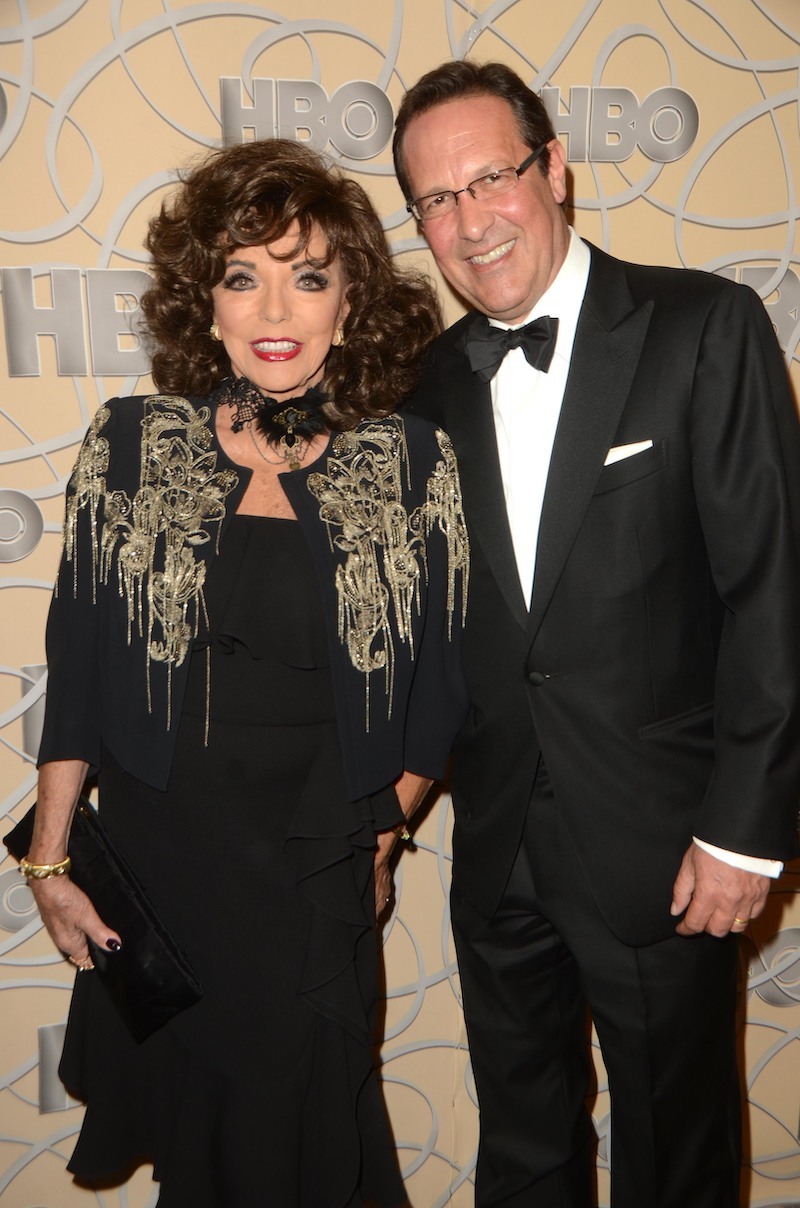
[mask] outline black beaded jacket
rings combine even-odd
[[[112,400],[98,409],[83,443],[67,491],[63,554],[47,625],[48,691],[39,763],[78,758],[98,769],[104,745],[126,771],[159,789],[167,785],[193,644],[205,621],[204,581],[229,521],[244,494],[252,471],[230,461],[216,438],[214,401],[154,395]],[[467,710],[459,656],[470,559],[456,463],[448,436],[431,424],[412,415],[362,421],[353,431],[333,435],[325,453],[307,468],[281,474],[280,480],[310,547],[323,600],[346,785],[353,801],[390,785],[406,769],[435,779],[443,774],[452,740]]]

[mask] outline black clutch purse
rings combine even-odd
[[[74,815],[67,851],[72,861],[70,877],[88,896],[101,918],[122,936],[122,948],[117,952],[106,951],[89,941],[91,958],[102,983],[137,1041],[141,1041],[182,1010],[198,1001],[204,991],[191,965],[161,921],[136,876],[111,843],[89,801],[81,796]],[[34,805],[2,842],[17,861],[26,856],[31,844],[35,809]]]

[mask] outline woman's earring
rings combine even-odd
[[[344,344],[345,340],[343,328],[337,328],[332,343],[332,347],[339,347]]]
[[[209,333],[212,339],[219,342],[222,339],[218,322],[215,320],[212,324],[209,330]]]

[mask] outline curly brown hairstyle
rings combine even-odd
[[[363,418],[391,414],[415,385],[421,355],[442,327],[434,288],[425,277],[395,267],[380,221],[365,191],[308,148],[287,139],[256,140],[213,152],[182,178],[180,187],[151,222],[145,244],[152,257],[153,284],[141,299],[154,381],[162,392],[205,396],[232,371],[224,346],[208,334],[212,319],[212,288],[223,279],[227,256],[234,248],[267,245],[283,237],[296,224],[298,244],[281,258],[287,260],[304,251],[315,230],[321,231],[327,242],[326,265],[338,258],[346,282],[349,311],[344,326],[344,344],[329,351],[323,385],[332,400],[325,406],[326,422],[337,431],[351,428]]]

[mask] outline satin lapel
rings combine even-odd
[[[532,639],[538,630],[578,532],[609,448],[612,444],[636,370],[652,312],[651,302],[634,310],[621,265],[593,249],[592,272],[575,339],[570,372],[550,465],[539,534],[533,596],[529,618],[529,629]]]
[[[480,544],[482,551],[515,620],[524,629],[528,622],[528,612],[519,579],[508,520],[499,461],[489,385],[480,382],[457,345],[447,368],[447,389],[450,402],[445,425],[452,440],[457,457],[466,517],[471,540]]]

